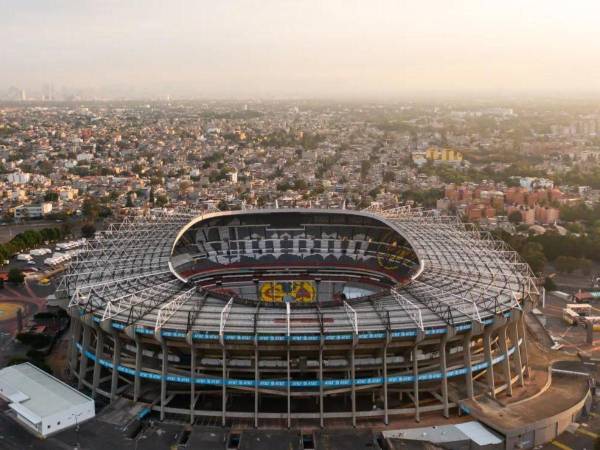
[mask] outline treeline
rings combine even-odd
[[[209,111],[203,112],[200,116],[205,119],[225,119],[229,120],[244,119],[251,119],[261,117],[265,114],[259,111],[251,110],[242,110],[240,111],[233,111],[223,112]]]
[[[558,271],[569,273],[579,270],[587,275],[591,270],[591,260],[600,264],[600,235],[594,233],[583,235],[570,234],[564,235],[549,231],[542,235],[534,236],[512,235],[504,231],[498,231],[493,234],[506,242],[523,257],[535,273],[542,273],[547,262],[552,262]]]
[[[589,186],[595,189],[600,189],[600,169],[597,165],[596,161],[590,161],[586,169],[583,169],[579,166],[561,175],[557,176],[557,181],[561,184],[567,184],[585,186]]]
[[[573,234],[562,236],[555,233],[547,233],[529,238],[533,242],[539,243],[544,248],[544,253],[550,262],[561,256],[565,256],[577,258],[584,258],[600,262],[600,236],[594,235],[582,235],[578,236]]]
[[[576,204],[578,205],[562,207],[560,210],[561,221],[569,222],[579,221],[591,227],[595,222],[599,222],[597,225],[600,225],[600,203],[591,208],[583,203]]]
[[[18,234],[12,239],[8,243],[0,244],[0,259],[4,260],[8,259],[16,254],[29,249],[34,248],[47,242],[51,242],[59,240],[65,237],[65,231],[60,228],[55,227],[27,230]]]

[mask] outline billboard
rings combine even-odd
[[[291,302],[312,303],[316,301],[317,297],[316,286],[314,281],[306,280],[295,280],[293,281],[265,281],[259,283],[259,296],[261,301],[268,302]]]

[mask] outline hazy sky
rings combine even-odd
[[[278,97],[395,96],[447,92],[502,94],[515,92],[600,93],[600,0],[483,0],[471,1],[431,0],[391,1],[314,0],[97,0],[0,0],[0,91],[14,85],[34,91],[51,81],[58,90],[63,86],[104,91],[112,89],[129,92],[209,97]]]

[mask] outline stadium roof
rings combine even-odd
[[[342,305],[324,308],[268,308],[220,298],[197,289],[174,274],[170,266],[170,257],[176,240],[192,222],[233,214],[276,214],[287,210],[276,209],[212,212],[152,210],[142,217],[128,218],[98,235],[70,266],[58,290],[69,298],[69,306],[79,308],[82,315],[90,313],[97,322],[109,321],[115,329],[131,327],[139,333],[184,337],[189,333],[222,338],[253,335],[268,335],[353,334],[392,332],[401,336],[420,331],[425,332],[434,328],[468,326],[476,322],[483,323],[493,317],[520,306],[524,298],[537,291],[531,271],[518,255],[503,243],[454,217],[440,216],[435,212],[403,207],[387,210],[293,210],[306,213],[319,212],[361,215],[374,218],[391,227],[406,239],[418,256],[420,267],[407,283],[400,284],[378,299],[361,302],[346,302]]]

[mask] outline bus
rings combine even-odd
[[[595,331],[600,331],[600,316],[591,316],[586,318],[586,322],[590,323],[592,326],[592,330]]]
[[[567,304],[565,309],[569,309],[575,312],[580,316],[587,316],[591,315],[592,310],[592,306],[590,304],[586,303],[576,303],[572,304]]]
[[[579,321],[580,317],[578,313],[568,308],[564,308],[563,311],[563,320],[569,325],[576,325]]]

